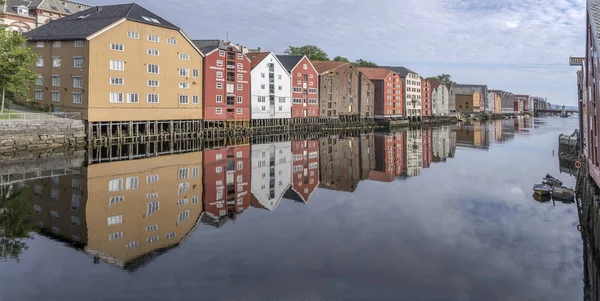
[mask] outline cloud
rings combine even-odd
[[[491,88],[508,90],[517,93],[547,96],[552,103],[576,104],[576,70],[568,66],[568,56],[584,54],[585,40],[585,0],[409,0],[397,1],[315,0],[295,1],[273,0],[239,1],[234,0],[212,1],[197,1],[154,0],[145,1],[142,5],[179,25],[193,38],[225,38],[227,32],[232,41],[251,47],[258,47],[279,53],[290,45],[314,44],[320,46],[332,57],[341,55],[354,60],[360,58],[376,62],[382,65],[404,65],[426,76],[449,73],[459,82],[486,84]],[[88,0],[95,5],[118,3],[114,0]]]

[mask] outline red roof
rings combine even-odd
[[[311,61],[311,62],[318,73],[321,74],[346,65],[347,65],[351,64],[347,62],[324,61]]]
[[[433,78],[426,78],[427,82],[429,82],[433,90],[434,89],[435,89],[439,87],[440,83],[439,81]]]
[[[258,52],[256,53],[248,53],[246,56],[250,59],[251,63],[251,70],[253,69],[268,56],[272,52]]]
[[[383,80],[391,73],[392,73],[389,69],[381,68],[368,68],[364,67],[366,68],[358,68],[368,79],[373,80]]]

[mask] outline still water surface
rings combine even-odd
[[[582,245],[575,204],[535,202],[530,188],[549,172],[573,188],[576,179],[559,171],[557,137],[561,133],[571,133],[577,126],[577,118],[509,119],[482,124],[404,130],[393,134],[364,134],[357,137],[332,136],[328,138],[247,145],[135,160],[94,164],[76,169],[72,175],[31,181],[26,184],[35,212],[28,218],[42,230],[26,241],[28,248],[18,258],[0,261],[0,300],[265,300],[583,300]]]

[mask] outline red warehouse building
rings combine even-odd
[[[404,149],[405,143],[405,132],[395,132],[397,133],[384,134],[375,134],[375,169],[369,172],[369,179],[374,181],[385,182],[392,182],[394,179],[402,174],[405,168],[405,153]]]
[[[432,132],[432,128],[423,128],[422,131],[422,152],[423,168],[429,168],[433,160],[433,147]]]
[[[293,157],[292,168],[292,184],[283,197],[293,200],[307,204],[313,192],[317,189],[320,179],[319,170],[319,153],[320,149],[319,140],[298,140],[296,141],[292,141],[292,153]]]
[[[319,112],[318,96],[319,91],[318,86],[318,73],[309,59],[305,56],[277,55],[277,58],[291,75],[292,99],[292,118],[319,117]]]
[[[375,87],[374,100],[374,117],[377,118],[398,117],[402,117],[402,80],[396,73],[384,68],[358,68],[368,79],[372,81]]]
[[[432,85],[432,81],[424,79],[422,79],[421,82],[421,101],[422,99],[421,113],[423,117],[431,117],[432,115],[432,92],[433,88]]]
[[[241,49],[236,45],[218,40],[194,40],[193,42],[205,55],[203,77],[204,86],[203,93],[203,120],[211,122],[216,122],[216,125],[239,126],[249,126],[251,117],[251,95],[250,78],[251,62],[243,53]]]
[[[242,212],[251,205],[251,178],[250,145],[242,145],[217,149],[205,150],[203,154],[204,196],[203,198],[205,217],[202,222],[216,226],[220,226],[227,218],[235,219],[236,215]]]

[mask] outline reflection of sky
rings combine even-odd
[[[489,152],[461,147],[453,159],[424,168],[420,176],[390,183],[362,181],[353,194],[317,189],[307,206],[284,199],[275,212],[249,209],[233,223],[218,229],[202,225],[182,246],[167,253],[135,274],[128,274],[106,264],[92,265],[92,259],[84,254],[41,239],[33,240],[21,263],[0,263],[0,300],[77,300],[126,299],[155,300],[189,298],[201,300],[575,300],[582,300],[582,250],[574,205],[538,203],[531,197],[531,187],[547,173],[560,177],[566,185],[574,186],[574,179],[559,173],[558,160],[550,151],[557,148],[558,132],[571,132],[577,123],[575,119],[558,119],[549,119],[547,126],[532,130],[528,136],[516,134],[514,140],[504,144],[491,144]]]

